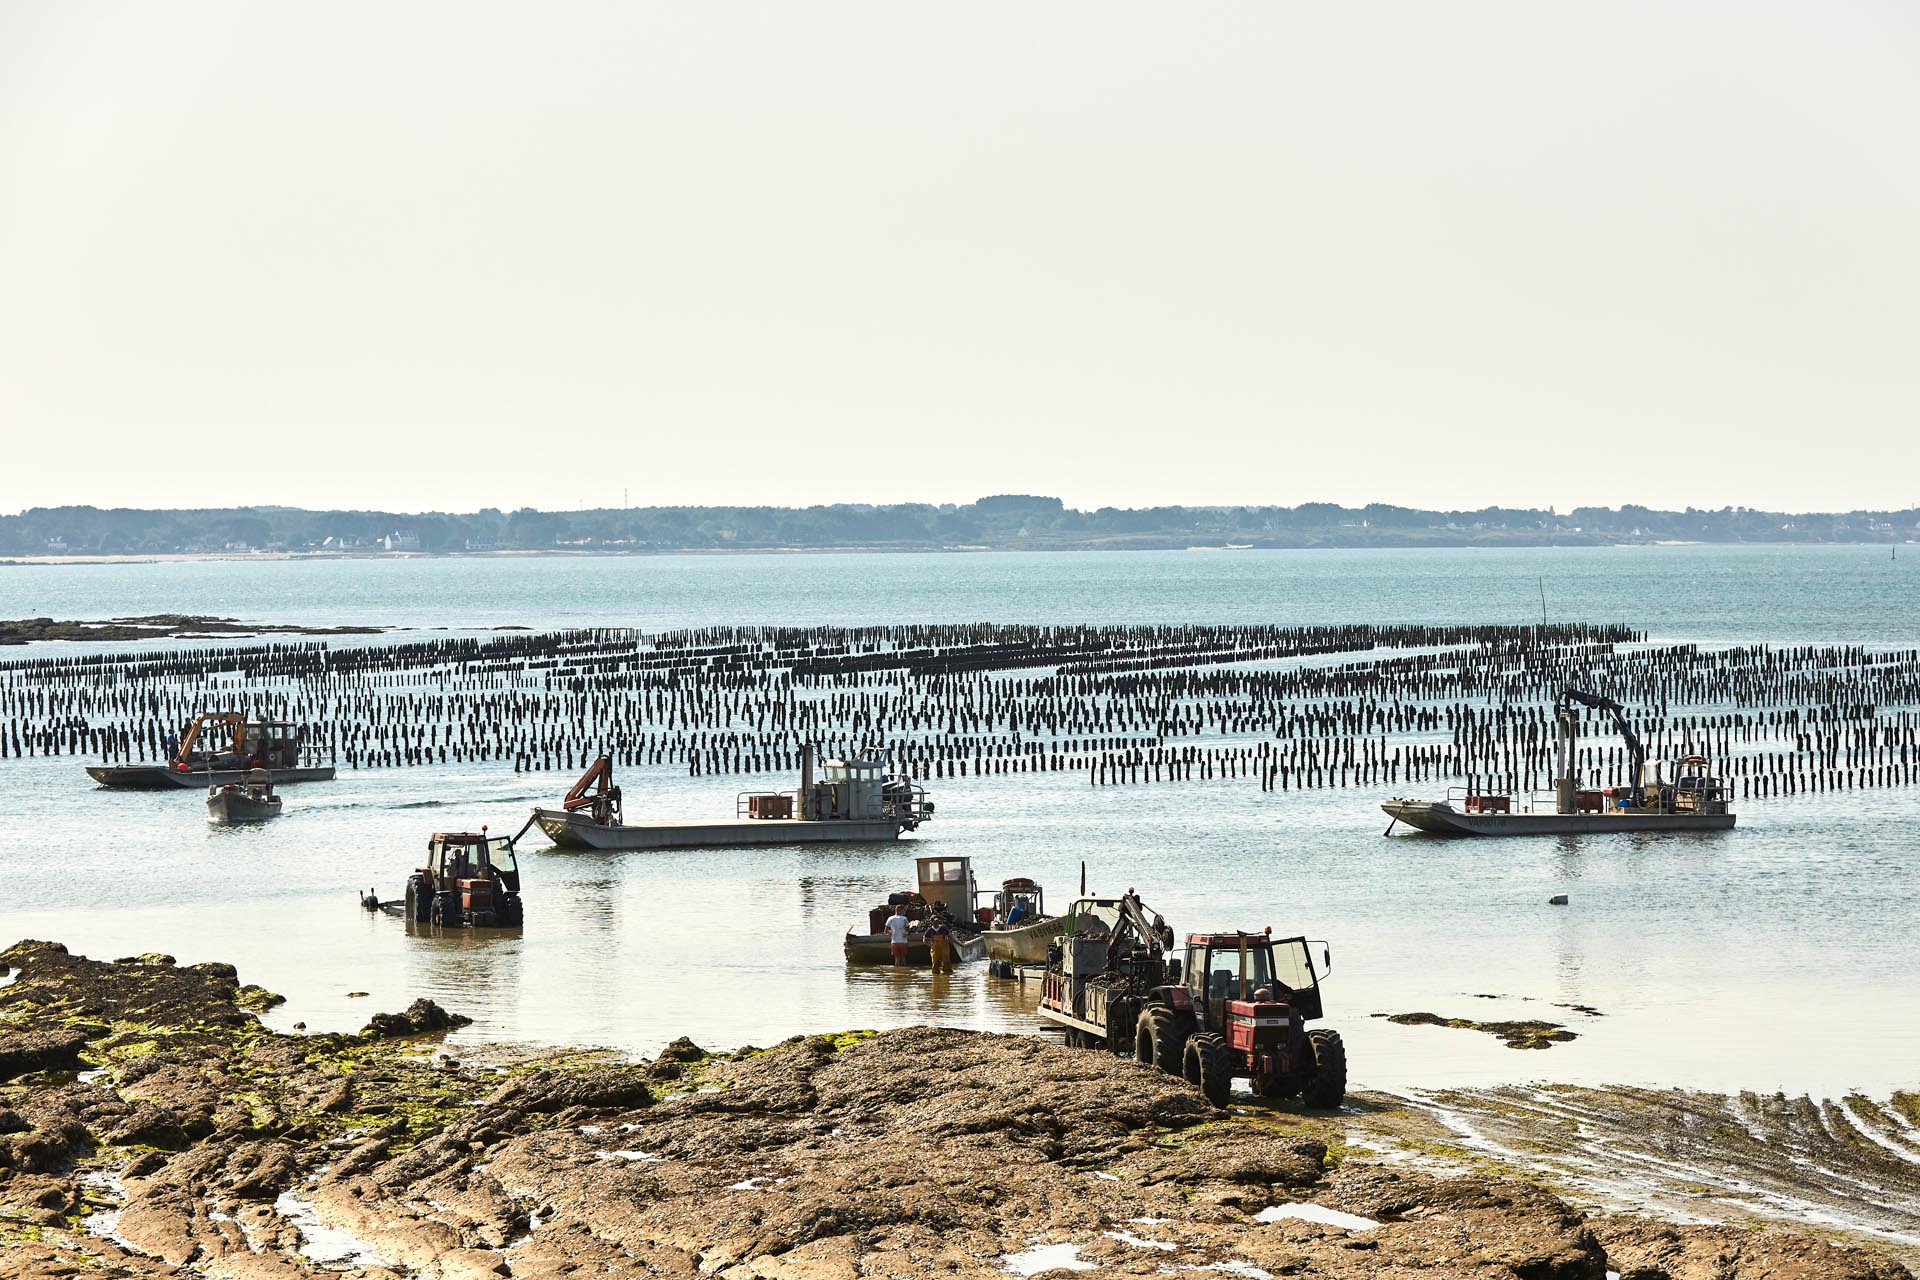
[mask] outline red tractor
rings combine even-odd
[[[1304,1024],[1323,1017],[1318,975],[1305,938],[1272,939],[1269,931],[1258,934],[1235,932],[1188,935],[1183,964],[1169,967],[1171,982],[1152,988],[1134,1026],[1135,1060],[1189,1080],[1217,1107],[1228,1103],[1232,1078],[1248,1077],[1256,1095],[1280,1100],[1298,1095],[1311,1108],[1336,1109],[1344,1097],[1348,1065],[1339,1033],[1325,1028],[1306,1029]],[[1321,943],[1323,968],[1330,969],[1330,951]]]

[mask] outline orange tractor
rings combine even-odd
[[[480,833],[436,833],[430,838],[427,863],[412,874],[406,884],[404,914],[409,921],[446,927],[517,928],[523,924],[523,910],[519,894],[519,876],[511,838],[487,836],[484,826]]]

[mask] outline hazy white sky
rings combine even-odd
[[[0,1],[0,506],[276,503],[409,509],[724,502],[957,501],[1004,490],[1057,494],[1075,505],[1380,500],[1415,505],[1641,503],[1819,509],[1920,501],[1920,8],[1908,2],[1694,3],[903,3],[89,3]]]

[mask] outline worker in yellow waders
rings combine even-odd
[[[951,974],[953,970],[949,927],[943,920],[930,924],[928,931],[928,938],[932,973],[937,974]]]

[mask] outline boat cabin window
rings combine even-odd
[[[922,862],[920,878],[923,883],[936,883],[961,884],[966,880],[966,860],[947,860],[929,859]]]

